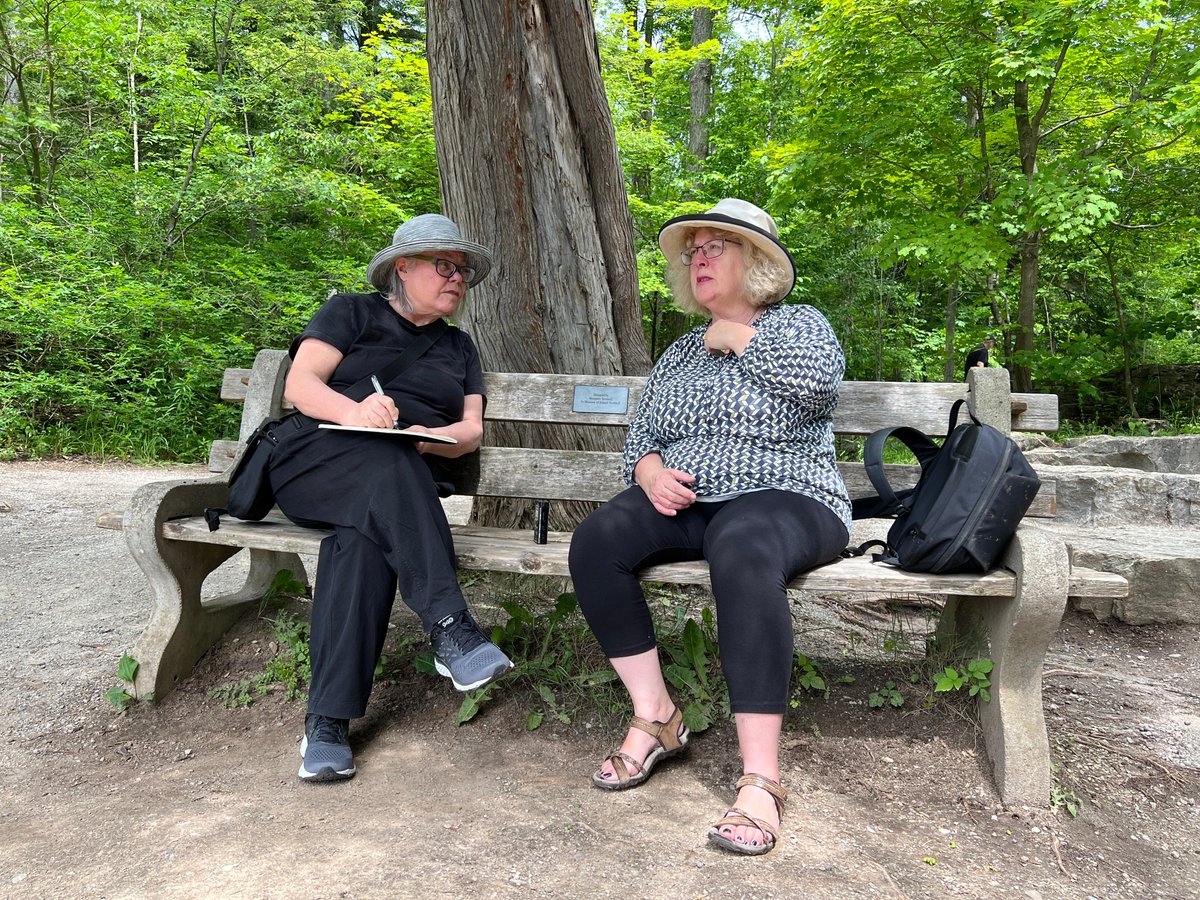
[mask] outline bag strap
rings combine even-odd
[[[895,437],[911,450],[924,470],[941,449],[921,431],[908,426],[897,426],[877,430],[869,436],[864,449],[864,464],[869,478],[881,501],[879,508],[884,511],[873,513],[877,517],[898,512],[903,506],[903,502],[889,483],[883,466],[883,448],[888,438]],[[904,492],[905,497],[910,492]]]
[[[845,559],[856,558],[866,555],[867,551],[877,547],[882,552],[870,554],[872,562],[895,567],[899,567],[899,561],[893,549],[884,541],[875,539],[856,546],[852,544],[848,546],[841,552],[840,557]]]
[[[381,385],[387,385],[410,367],[421,356],[435,344],[448,329],[446,322],[439,318],[433,323],[391,363],[375,374]],[[359,402],[373,392],[374,388],[369,376],[358,381],[344,392],[347,397]]]
[[[949,417],[949,421],[947,431],[947,435],[951,434],[954,430],[956,426],[960,408],[965,407],[970,420],[976,425],[982,425],[981,421],[977,418],[973,405],[968,398],[960,398],[952,405]]]

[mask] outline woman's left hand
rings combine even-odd
[[[704,338],[705,348],[711,353],[723,355],[731,352],[740,356],[751,338],[757,333],[753,327],[728,320],[714,320],[705,331]]]

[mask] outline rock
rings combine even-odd
[[[1062,524],[1122,527],[1129,526],[1173,526],[1187,528],[1200,528],[1200,475],[1151,472],[1119,467],[1048,464],[1034,452],[1029,455],[1040,478],[1055,483],[1057,506],[1056,521]]]
[[[1037,520],[1037,527],[1049,530],[1068,544],[1073,564],[1116,573],[1128,579],[1130,585],[1129,596],[1120,599],[1076,598],[1071,601],[1076,608],[1089,611],[1100,620],[1114,618],[1132,625],[1183,623],[1200,624],[1200,530],[1163,527],[1088,528],[1063,524],[1054,520]]]
[[[1200,435],[1190,435],[1162,437],[1110,436],[1099,435],[1070,439],[1057,446],[1031,448],[1025,453],[1033,464],[1100,466],[1135,469],[1146,472],[1170,473],[1184,475],[1200,475]]]

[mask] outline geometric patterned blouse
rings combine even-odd
[[[665,465],[695,475],[696,483],[689,486],[701,499],[723,497],[766,488],[797,492],[825,504],[851,528],[851,509],[845,485],[836,465],[831,416],[837,404],[846,362],[840,344],[824,316],[812,306],[775,304],[765,308],[753,326],[756,330],[742,355],[711,356],[702,344],[708,323],[689,331],[668,347],[652,369],[630,424],[624,448],[624,480],[633,485],[633,467],[646,453],[659,452]]]

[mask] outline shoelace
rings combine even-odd
[[[339,721],[329,717],[316,716],[309,739],[310,743],[320,742],[325,743],[341,744],[347,742],[348,729]]]
[[[465,654],[487,642],[484,636],[465,611],[453,617],[449,616],[437,623],[445,629],[446,635],[461,652]]]

